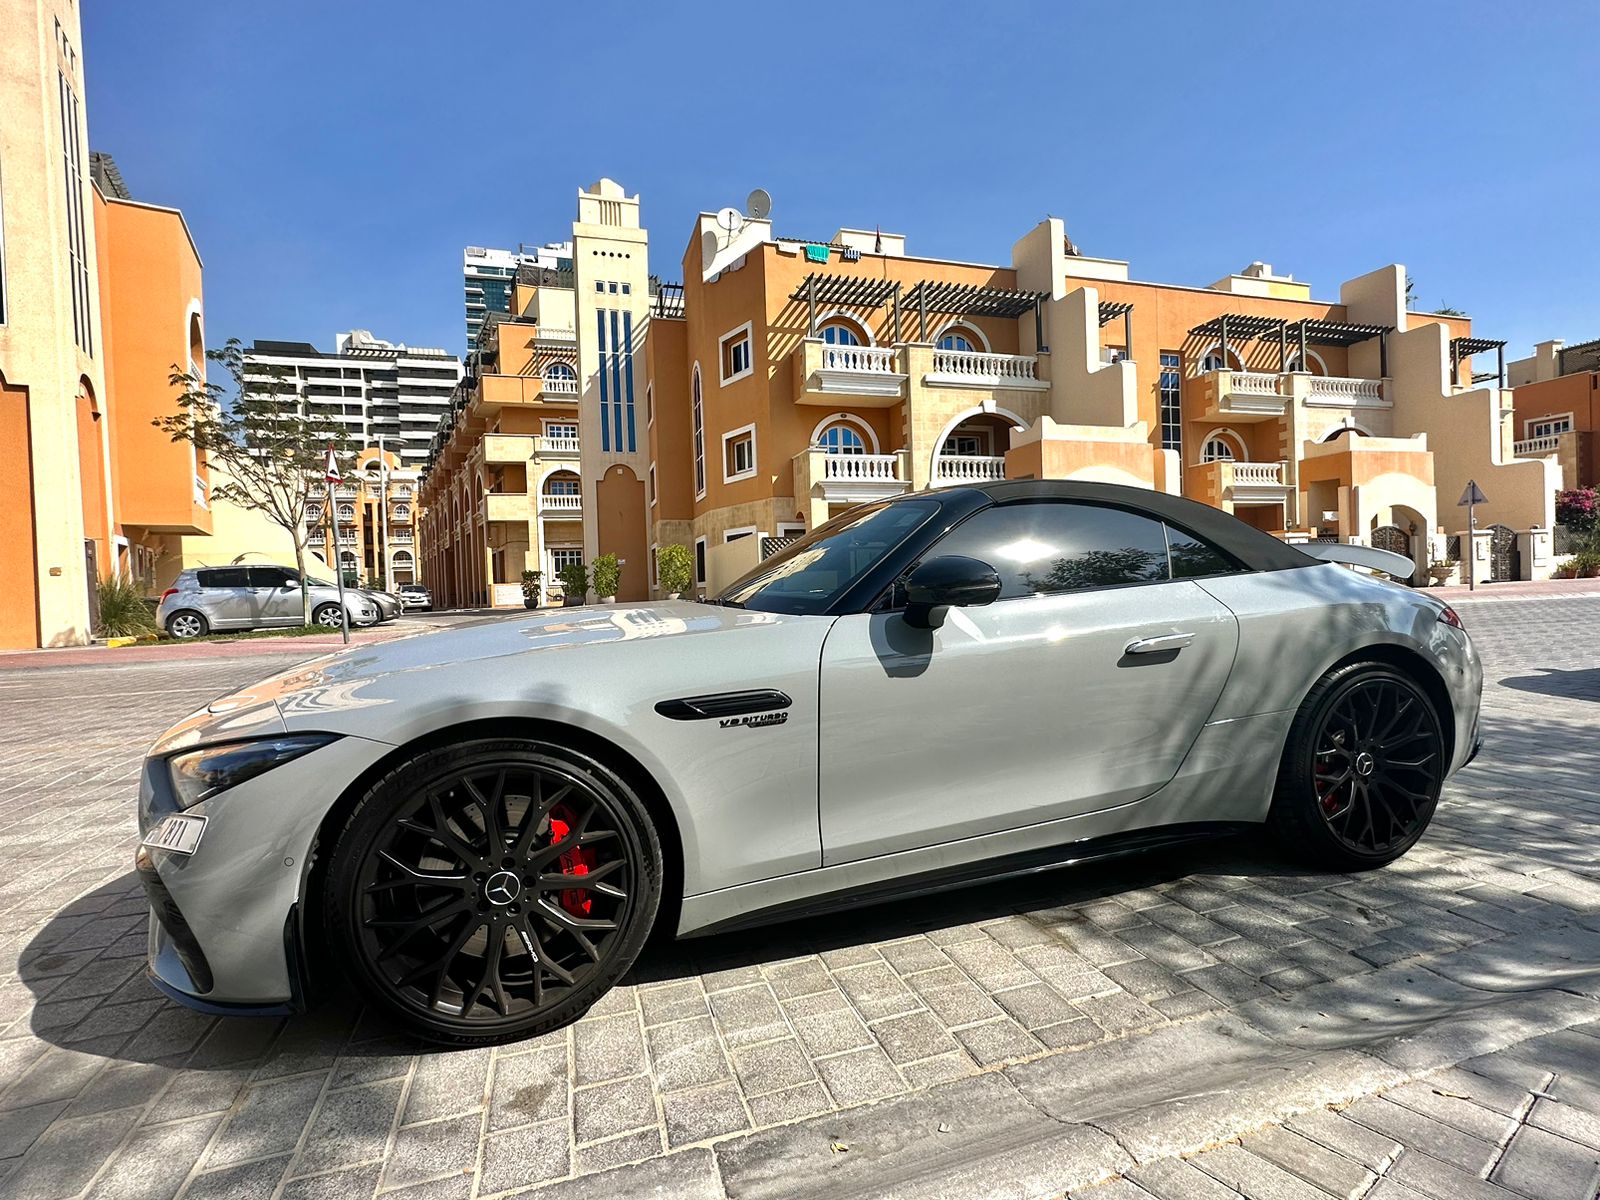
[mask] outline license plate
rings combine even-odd
[[[199,815],[173,814],[166,817],[143,838],[142,845],[184,855],[194,854],[201,838],[207,818]]]

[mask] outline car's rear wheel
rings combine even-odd
[[[1328,673],[1313,687],[1291,726],[1268,823],[1284,844],[1321,865],[1343,871],[1382,866],[1400,857],[1420,838],[1433,816],[1445,776],[1448,746],[1439,714],[1426,692],[1405,673],[1383,663],[1352,663]]]
[[[336,603],[326,603],[314,609],[313,620],[316,624],[331,628],[343,628],[343,615],[340,606]]]
[[[342,957],[355,983],[371,1001],[430,1039],[457,1044],[485,1044],[529,1036],[569,1022],[587,1010],[631,965],[650,932],[661,894],[662,856],[659,841],[642,802],[622,777],[587,755],[537,740],[491,739],[426,751],[387,774],[360,801],[334,843],[325,882],[324,915],[328,944]]]
[[[182,610],[170,616],[167,622],[167,632],[175,639],[190,639],[206,635],[209,631],[209,624],[203,615],[192,610]]]

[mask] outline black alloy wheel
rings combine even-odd
[[[621,778],[594,760],[555,745],[496,739],[425,752],[381,780],[364,798],[340,837],[330,864],[326,910],[331,943],[347,952],[351,973],[369,997],[427,1037],[463,1045],[501,1041],[541,1032],[579,1016],[630,967],[652,925],[661,892],[661,853],[655,833],[639,799]]]
[[[1287,841],[1327,866],[1346,869],[1380,866],[1400,857],[1419,839],[1434,814],[1447,768],[1448,743],[1436,707],[1413,679],[1390,666],[1362,662],[1326,675],[1312,690],[1292,726],[1269,823]]]

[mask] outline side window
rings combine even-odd
[[[261,588],[272,588],[284,586],[294,581],[291,572],[281,567],[248,567],[250,586]]]
[[[924,556],[961,554],[987,562],[999,573],[1003,585],[999,599],[1168,580],[1166,529],[1161,522],[1126,511],[1094,505],[1058,502],[1004,504],[980,511],[953,530]]]
[[[1215,547],[1183,531],[1168,525],[1166,530],[1172,577],[1176,579],[1195,578],[1233,572],[1237,569],[1233,561]]]
[[[246,567],[227,567],[197,571],[197,578],[201,588],[234,588],[251,586]]]

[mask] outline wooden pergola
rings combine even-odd
[[[1046,292],[1008,289],[944,281],[919,281],[903,294],[900,281],[817,272],[807,276],[789,298],[808,304],[808,337],[818,336],[818,307],[879,309],[888,304],[893,308],[893,328],[897,339],[901,336],[903,307],[908,306],[917,313],[919,341],[929,341],[929,314],[1018,319],[1031,309],[1035,316],[1036,336],[1040,351],[1047,350],[1043,337],[1042,307]]]
[[[1131,315],[1134,305],[1130,302],[1100,301],[1098,308],[1098,324],[1102,328],[1111,321],[1120,317],[1123,323],[1124,337],[1123,344],[1124,352],[1131,357],[1132,353],[1131,328]]]
[[[1290,341],[1298,344],[1300,365],[1307,362],[1307,348],[1312,345],[1348,347],[1373,338],[1380,339],[1380,376],[1387,377],[1387,337],[1394,329],[1390,326],[1334,321],[1308,318],[1292,323],[1286,319],[1247,314],[1224,314],[1189,330],[1190,336],[1218,340],[1226,362],[1230,338],[1242,342],[1276,337],[1279,348],[1279,371],[1287,371]]]

